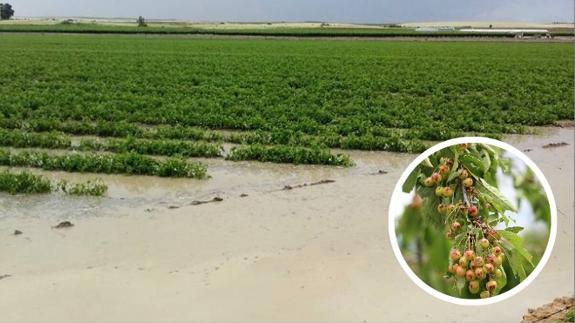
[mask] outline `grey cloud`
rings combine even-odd
[[[563,21],[572,22],[574,18],[573,0],[421,0],[414,1],[398,0],[182,0],[153,1],[149,0],[98,0],[5,0],[14,6],[17,16],[79,16],[102,17],[133,17],[141,15],[151,18],[163,18],[186,19],[200,21],[327,21],[350,22],[370,22],[374,23],[420,21],[505,20],[515,20],[540,22]]]

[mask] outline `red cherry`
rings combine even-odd
[[[453,261],[457,261],[461,256],[461,255],[460,251],[456,249],[452,249],[450,253],[450,257]]]
[[[473,205],[471,205],[468,209],[468,214],[473,217],[474,217],[478,214],[478,210],[477,206]]]

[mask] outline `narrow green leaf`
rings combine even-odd
[[[493,157],[493,156],[497,156],[498,154],[491,146],[481,143],[480,146],[485,150]]]
[[[497,283],[497,287],[493,295],[495,295],[499,294],[502,289],[507,285],[507,277],[504,269],[502,268],[498,268],[501,270],[502,274],[503,275],[499,278],[494,279]]]
[[[509,267],[512,271],[515,277],[519,278],[520,281],[524,280],[527,277],[523,261],[519,255],[519,257],[514,254],[514,248],[512,244],[504,239],[500,244],[503,249],[506,256],[506,260],[509,262]]]
[[[490,169],[491,165],[491,159],[489,154],[488,153],[484,153],[482,157],[482,161],[484,170],[486,171]]]
[[[532,256],[525,248],[523,244],[523,240],[514,232],[503,230],[497,230],[498,234],[505,240],[510,243],[513,248],[513,251],[517,254],[522,256],[527,261],[529,265],[533,266],[532,260]]]
[[[429,158],[427,158],[420,164],[431,168],[433,168],[434,167]]]
[[[448,183],[452,181],[459,176],[458,167],[459,169],[459,155],[456,151],[455,153],[453,163],[450,173],[447,180]]]
[[[516,208],[509,201],[498,189],[491,185],[481,178],[479,180],[476,186],[479,191],[484,194],[484,198],[490,202],[493,206],[497,208],[503,213],[503,211],[508,210],[515,212],[517,212]]]
[[[412,191],[416,184],[420,174],[420,170],[419,167],[416,167],[411,174],[410,174],[405,182],[402,187],[402,191],[405,193],[408,193]]]
[[[469,154],[468,154],[460,156],[460,161],[470,172],[476,176],[482,176],[485,172],[486,169],[484,167],[483,161],[477,157],[474,156]]]
[[[514,233],[518,233],[524,229],[523,227],[518,226],[514,226],[512,227],[508,227],[504,230],[509,231]]]

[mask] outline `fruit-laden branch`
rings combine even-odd
[[[490,237],[494,239],[499,239],[499,237],[495,229],[492,228],[489,224],[482,222],[480,218],[476,217],[472,222],[473,223],[475,227],[479,228],[483,231],[484,235]],[[464,202],[468,210],[472,207],[476,207],[472,205],[467,194],[467,193],[466,189],[464,184],[463,186],[463,181],[461,181],[461,185],[460,185]]]

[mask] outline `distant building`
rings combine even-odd
[[[429,27],[419,27],[414,30],[417,32],[435,32],[439,31],[439,28]]]
[[[546,29],[495,29],[491,28],[487,29],[479,28],[466,28],[458,30],[461,32],[470,33],[490,33],[507,34],[511,34],[518,38],[522,38],[526,36],[532,36],[544,38],[552,38],[551,33]]]
[[[490,29],[478,28],[463,28],[465,29],[460,29],[461,32],[466,32],[489,33],[508,33],[517,34],[521,33],[528,34],[547,34],[550,32],[546,29],[496,29],[488,28]]]
[[[414,30],[417,32],[434,32],[447,31],[451,31],[455,30],[455,28],[451,26],[441,26],[437,27],[419,27]]]

